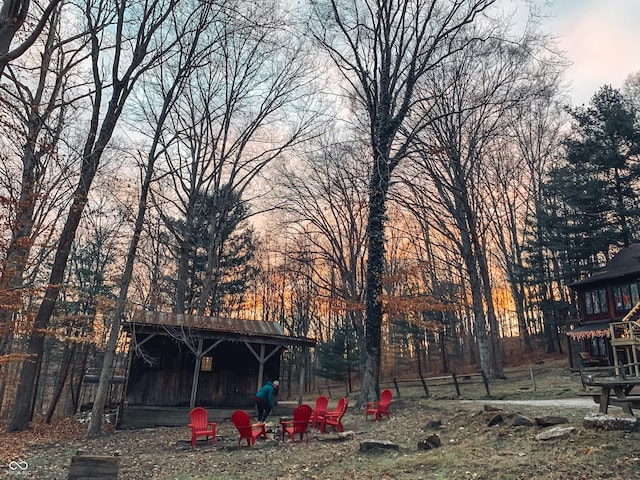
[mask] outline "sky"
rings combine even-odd
[[[557,37],[558,45],[572,64],[566,72],[566,79],[570,83],[572,104],[578,106],[588,103],[593,95],[601,86],[608,84],[616,88],[621,88],[626,77],[630,74],[640,71],[640,0],[535,0],[536,5],[546,14],[541,26],[543,31]]]

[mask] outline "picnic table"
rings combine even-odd
[[[640,396],[635,396],[631,395],[632,389],[640,384],[640,377],[627,377],[618,375],[614,376],[598,377],[593,377],[587,374],[583,382],[587,385],[600,388],[600,397],[594,396],[594,400],[599,402],[599,412],[603,414],[608,413],[609,405],[620,406],[625,413],[633,415],[632,408],[640,408]]]

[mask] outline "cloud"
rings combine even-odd
[[[640,51],[637,47],[640,43],[640,32],[633,23],[640,15],[640,3],[636,0],[617,0],[588,2],[559,2],[564,7],[556,12],[556,17],[548,22],[546,30],[558,36],[560,48],[565,51],[569,59],[573,64],[566,73],[573,87],[574,104],[587,103],[593,94],[604,84],[610,84],[616,88],[621,87],[624,80],[629,74],[640,70]]]

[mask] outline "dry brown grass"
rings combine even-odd
[[[320,441],[321,434],[311,433],[309,442],[283,443],[277,440],[262,442],[252,448],[236,448],[237,436],[230,422],[219,423],[218,431],[224,438],[216,447],[201,445],[194,449],[189,446],[190,433],[186,427],[162,428],[133,431],[121,431],[88,441],[74,428],[51,429],[52,436],[45,439],[40,428],[32,443],[26,434],[3,434],[2,446],[23,443],[23,449],[12,453],[21,457],[3,457],[3,461],[26,460],[30,467],[17,478],[66,479],[72,456],[80,449],[96,455],[121,454],[120,480],[147,478],[168,480],[205,479],[380,479],[513,480],[518,479],[547,480],[640,479],[640,460],[637,450],[640,434],[617,431],[599,431],[583,429],[582,423],[585,413],[598,411],[596,405],[582,409],[567,407],[505,406],[496,399],[566,398],[581,390],[580,380],[559,362],[534,366],[535,391],[528,367],[508,371],[506,380],[492,382],[492,399],[484,398],[484,389],[479,385],[476,393],[468,389],[463,396],[476,402],[449,400],[450,392],[433,392],[433,398],[404,394],[393,401],[391,421],[365,422],[363,412],[350,409],[342,423],[354,434],[348,440],[337,442]],[[486,426],[491,413],[485,412],[484,404],[500,405],[506,418],[519,414],[533,418],[548,415],[564,415],[575,429],[567,438],[538,442],[534,437],[542,430],[538,427],[513,427],[509,421],[494,427]],[[395,442],[400,449],[362,453],[358,444],[366,438]],[[416,444],[432,432],[440,437],[442,445],[439,449],[419,451]],[[434,419],[442,420],[442,427],[434,431],[425,427]],[[16,478],[17,473],[9,471],[5,464],[1,472],[7,478]]]

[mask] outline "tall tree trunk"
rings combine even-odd
[[[39,195],[39,185],[48,171],[41,163],[42,156],[47,153],[39,146],[42,142],[41,134],[57,105],[57,99],[61,84],[59,76],[47,102],[44,97],[47,76],[51,67],[53,46],[56,36],[56,29],[52,26],[48,34],[44,50],[41,56],[41,63],[37,86],[31,105],[25,107],[28,112],[22,157],[22,170],[19,199],[15,207],[16,213],[15,221],[11,226],[11,238],[0,274],[0,357],[9,352],[13,329],[13,315],[23,307],[22,291],[25,271],[33,243],[32,237],[35,225],[34,217]],[[13,2],[13,6],[9,7],[10,1],[4,1],[0,15],[0,25],[9,11],[14,11],[19,2]],[[61,119],[55,126],[48,126],[54,134],[49,142],[53,145],[59,136],[63,123]],[[57,17],[55,14],[51,20],[52,25],[57,23]],[[0,380],[2,376],[3,362],[0,362]],[[41,104],[47,105],[41,112]],[[2,394],[0,394],[0,405],[2,405]],[[28,8],[28,1],[26,6],[20,8]],[[2,51],[0,46],[0,56]]]
[[[86,143],[83,161],[78,183],[74,192],[72,201],[64,227],[60,235],[46,291],[35,320],[27,351],[28,357],[25,361],[23,366],[11,420],[8,427],[8,431],[18,431],[27,429],[30,419],[29,406],[32,402],[37,371],[44,347],[45,335],[61,289],[65,271],[72,244],[85,207],[88,201],[88,193],[96,173],[104,150],[114,131],[121,109],[115,100],[122,96],[126,98],[122,83],[114,86],[113,96],[100,131],[97,141],[93,142],[94,137],[90,134]]]
[[[500,330],[498,321],[496,316],[488,264],[486,256],[485,250],[480,243],[474,233],[474,238],[475,246],[474,250],[477,254],[479,269],[482,280],[484,300],[486,305],[489,330],[490,343],[492,354],[493,375],[497,378],[504,378],[504,363],[500,338]]]
[[[68,342],[65,343],[62,358],[63,359],[59,362],[60,366],[60,370],[54,389],[51,401],[47,410],[45,423],[49,424],[51,421],[57,405],[61,397],[68,375],[71,363],[71,359],[75,350],[75,346],[71,348]]]
[[[385,229],[386,199],[389,183],[389,174],[386,159],[378,157],[375,162],[377,166],[373,170],[370,183],[369,212],[367,226],[367,236],[369,243],[366,278],[365,305],[366,318],[365,329],[365,337],[366,359],[360,403],[364,404],[369,401],[376,401],[379,397],[379,379],[381,355],[381,331],[383,313],[381,300],[382,290],[382,281],[385,269]]]
[[[11,420],[8,427],[8,431],[21,431],[27,428],[31,417],[29,409],[34,395],[34,389],[37,373],[37,367],[40,362],[44,346],[46,331],[60,292],[67,261],[71,247],[82,213],[87,202],[87,194],[98,164],[90,161],[87,169],[83,168],[80,182],[76,190],[70,211],[61,234],[44,298],[37,313],[27,350],[27,356],[23,366]]]

